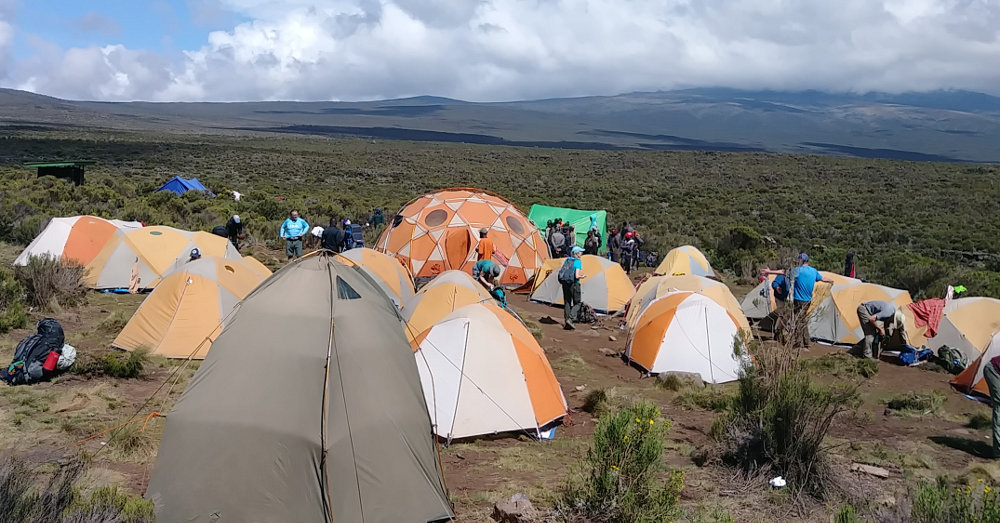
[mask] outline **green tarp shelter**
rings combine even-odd
[[[564,208],[536,204],[531,206],[528,217],[545,236],[545,228],[548,221],[558,218],[573,225],[576,235],[576,245],[583,247],[591,222],[590,216],[595,214],[597,227],[601,234],[602,244],[599,252],[605,254],[607,241],[607,212],[603,210],[583,210]]]

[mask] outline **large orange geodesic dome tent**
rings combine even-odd
[[[507,286],[521,286],[528,283],[548,257],[546,244],[525,214],[510,202],[497,195],[479,189],[455,188],[430,193],[417,198],[405,205],[388,225],[376,243],[376,249],[399,258],[415,278],[428,278],[452,269],[470,273],[477,260],[476,250],[480,238],[479,229],[487,228],[495,247],[494,261],[498,261],[504,267],[500,284]]]

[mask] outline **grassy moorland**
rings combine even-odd
[[[426,190],[467,184],[500,192],[526,209],[532,203],[606,208],[616,221],[631,220],[660,252],[684,243],[696,244],[733,275],[801,249],[809,249],[821,268],[837,270],[849,248],[859,254],[859,271],[868,278],[921,293],[938,293],[946,282],[963,283],[975,294],[1000,296],[997,167],[757,154],[580,151],[260,136],[213,137],[78,132],[13,134],[0,141],[0,313],[21,298],[6,267],[49,217],[84,213],[206,230],[236,211],[249,222],[254,255],[278,261],[276,230],[288,209],[295,206],[312,222],[324,222],[331,214],[360,219],[376,204],[392,210]],[[661,520],[667,513],[681,521],[934,521],[961,521],[963,514],[1000,514],[1000,470],[988,459],[988,408],[948,391],[948,374],[884,363],[859,363],[834,348],[813,347],[796,362],[755,346],[760,371],[737,383],[707,388],[672,381],[640,380],[637,372],[613,356],[626,348],[614,321],[568,333],[542,319],[559,311],[514,297],[511,305],[532,324],[574,413],[553,442],[490,437],[442,449],[442,463],[460,521],[487,521],[493,502],[521,491],[559,521],[632,521]],[[29,466],[51,476],[54,460],[83,452],[89,469],[66,489],[67,514],[103,511],[105,496],[139,522],[150,508],[139,500],[152,470],[164,420],[145,416],[169,411],[198,365],[107,351],[107,347],[143,297],[87,293],[83,300],[24,302],[19,325],[0,335],[0,358],[6,360],[39,317],[55,316],[82,355],[78,370],[45,384],[0,389],[0,450],[15,448]],[[83,187],[35,177],[23,161],[70,158],[97,159]],[[174,174],[198,177],[220,196],[152,194],[153,190]],[[850,471],[856,462],[886,469],[887,479]],[[635,492],[615,491],[620,468],[632,476]],[[639,461],[624,458],[634,439],[650,450]],[[766,479],[784,473],[793,488],[772,490]],[[226,196],[231,189],[246,195],[239,203]],[[623,498],[632,504],[607,504]]]
[[[976,295],[1000,296],[1000,167],[946,163],[917,163],[865,159],[745,153],[556,150],[450,144],[340,140],[263,135],[217,136],[72,131],[43,132],[20,131],[5,135],[0,162],[0,240],[25,245],[49,217],[86,213],[203,230],[222,223],[234,211],[248,220],[256,241],[273,243],[278,224],[290,207],[297,207],[311,223],[325,223],[332,214],[361,219],[376,205],[392,211],[424,191],[450,186],[476,186],[498,192],[526,209],[533,203],[607,209],[616,223],[626,219],[637,225],[658,253],[689,242],[705,250],[718,268],[743,273],[784,253],[808,250],[820,268],[839,271],[846,252],[857,252],[859,274],[869,280],[909,289],[914,295],[939,294],[948,283],[964,284]],[[88,158],[99,162],[87,171],[87,185],[77,188],[53,179],[39,179],[21,163],[32,160]],[[174,174],[197,177],[222,197],[211,200],[195,193],[181,197],[151,192]],[[234,189],[246,195],[240,203],[225,196]]]

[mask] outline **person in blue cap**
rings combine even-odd
[[[822,282],[833,284],[833,280],[822,276],[819,271],[809,265],[809,255],[803,252],[798,255],[799,266],[789,271],[787,275],[785,270],[773,270],[766,268],[760,272],[766,275],[772,274],[785,276],[791,279],[792,299],[793,304],[791,322],[789,327],[792,334],[793,346],[798,347],[808,347],[810,340],[808,325],[808,315],[816,282]]]
[[[200,251],[201,250],[196,247],[191,250],[189,254],[189,262],[191,261],[195,261],[201,258],[202,256]]]
[[[564,302],[564,330],[575,330],[574,322],[578,320],[581,308],[582,296],[580,280],[583,278],[581,257],[584,251],[580,246],[573,246],[569,251],[569,255],[557,275],[559,281],[562,285]]]

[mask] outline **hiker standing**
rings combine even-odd
[[[477,261],[491,259],[494,251],[494,244],[492,239],[488,237],[489,229],[487,228],[483,228],[479,230],[480,238],[477,248]]]
[[[761,272],[766,275],[785,275],[792,280],[792,294],[793,300],[792,315],[793,347],[808,347],[810,340],[807,318],[812,300],[815,283],[820,281],[832,284],[833,280],[824,277],[814,268],[809,265],[809,257],[807,253],[800,253],[797,259],[801,265],[791,270],[787,276],[784,270],[773,270],[765,268]]]
[[[493,291],[496,286],[496,279],[501,275],[501,269],[499,265],[490,259],[484,259],[477,262],[473,268],[473,278],[486,288],[489,291]]]
[[[612,261],[619,264],[621,260],[621,252],[622,242],[621,231],[616,228],[612,232],[608,239],[608,246]]]
[[[621,265],[626,274],[630,274],[634,257],[634,252],[636,248],[636,244],[633,232],[627,232],[621,247]]]
[[[550,238],[550,245],[553,253],[553,257],[557,258],[565,256],[565,246],[566,240],[565,236],[559,228],[555,228]]]
[[[238,215],[232,215],[225,226],[227,237],[234,247],[239,251],[239,241],[245,237],[244,232],[244,225],[241,219]]]
[[[343,246],[344,242],[344,233],[338,226],[338,221],[336,217],[331,217],[329,226],[325,228],[322,233],[321,246],[324,249],[339,252]]]
[[[381,226],[385,225],[386,222],[384,213],[381,207],[376,207],[370,219],[370,223],[373,228],[377,228]]]
[[[992,410],[992,440],[993,458],[1000,458],[1000,355],[992,358],[983,365],[983,376],[987,384]]]
[[[564,329],[569,330],[575,329],[573,323],[579,319],[582,297],[580,282],[583,276],[581,256],[584,250],[578,246],[573,246],[570,251],[570,256],[564,263],[557,276],[562,285],[564,304]]]
[[[786,326],[785,321],[786,315],[784,310],[790,298],[790,287],[787,279],[785,275],[777,275],[770,285],[775,304],[775,310],[768,315],[773,319],[774,325],[774,339],[781,339]]]
[[[301,257],[303,249],[302,236],[309,231],[309,224],[303,219],[300,220],[298,210],[292,209],[289,216],[283,223],[280,228],[280,237],[286,240],[286,253],[288,260]]]
[[[864,334],[863,345],[863,357],[878,360],[880,351],[874,342],[876,333],[880,334],[883,340],[883,344],[889,342],[884,322],[894,321],[896,313],[896,307],[891,303],[880,300],[873,300],[859,304],[857,311],[858,317]]]
[[[343,249],[344,251],[352,249],[355,247],[354,243],[354,238],[353,233],[351,229],[351,221],[345,218],[342,222],[341,221],[344,235],[343,244]]]
[[[596,233],[596,229],[591,229],[588,233],[587,238],[584,243],[584,250],[585,254],[593,255],[597,255],[600,245],[600,241],[599,237]]]

